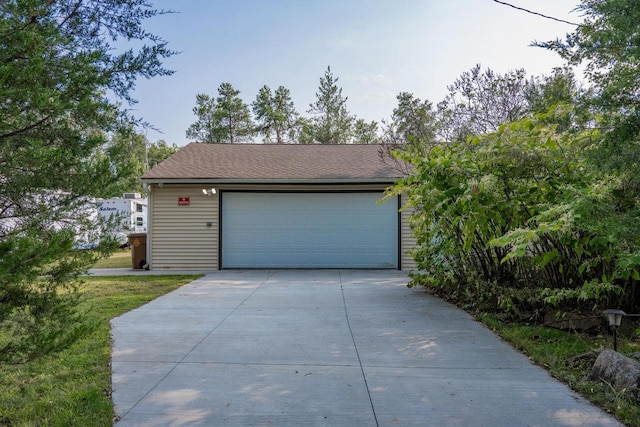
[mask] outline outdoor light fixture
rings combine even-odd
[[[624,311],[616,309],[607,309],[604,313],[607,317],[608,323],[613,332],[614,344],[614,351],[617,351],[617,328],[620,327],[622,319],[626,314]]]
[[[209,196],[211,196],[217,193],[216,189],[215,188],[212,188],[208,189],[202,189],[203,194]]]

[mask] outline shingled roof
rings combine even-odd
[[[142,178],[144,182],[186,182],[204,180],[232,182],[255,181],[316,182],[349,181],[392,182],[404,175],[389,156],[383,159],[381,145],[325,145],[271,144],[222,144],[190,143],[146,173]]]

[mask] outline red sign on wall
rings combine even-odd
[[[178,200],[178,206],[188,206],[190,203],[190,198],[188,197],[179,197]]]

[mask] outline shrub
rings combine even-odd
[[[600,136],[598,132],[556,132],[557,115],[567,114],[565,107],[559,106],[547,113],[504,125],[495,133],[472,137],[464,142],[435,145],[423,156],[409,150],[399,155],[414,166],[413,174],[397,184],[390,194],[408,194],[407,206],[413,210],[411,222],[418,243],[414,254],[420,274],[415,276],[414,284],[427,284],[449,294],[452,298],[518,317],[535,317],[545,309],[590,310],[611,305],[633,310],[638,308],[637,282],[640,278],[640,254],[634,251],[633,236],[638,235],[639,227],[634,220],[638,211],[637,201],[624,190],[629,181],[619,174],[601,172],[593,163]]]

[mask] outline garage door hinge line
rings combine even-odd
[[[375,422],[376,427],[379,427],[379,424],[375,410],[372,399],[371,394],[366,377],[355,339],[351,326],[347,309],[345,296],[341,273],[340,269],[338,272],[339,277],[342,296],[344,310],[348,328],[351,335],[352,340],[365,385],[369,399],[371,407]]]

